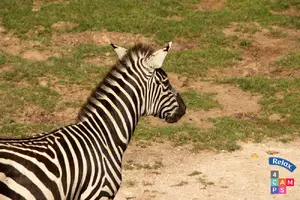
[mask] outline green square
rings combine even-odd
[[[271,178],[271,186],[278,186],[278,178]]]

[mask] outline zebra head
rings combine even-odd
[[[172,86],[169,81],[166,72],[162,68],[163,63],[166,56],[168,52],[171,47],[172,42],[169,42],[164,48],[159,50],[155,51],[150,47],[142,44],[139,44],[128,50],[122,47],[115,45],[111,43],[111,45],[114,49],[117,55],[120,62],[126,65],[137,65],[138,71],[141,71],[143,73],[139,73],[144,84],[143,92],[144,94],[144,100],[142,103],[142,115],[152,115],[160,118],[165,119],[166,122],[171,123],[177,122],[185,113],[186,107],[184,102],[180,95]]]

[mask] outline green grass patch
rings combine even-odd
[[[0,51],[0,65],[3,64],[12,64],[20,62],[22,59],[20,57],[11,55],[1,50]]]
[[[26,81],[32,83],[37,83],[39,77],[55,77],[63,81],[66,81],[70,83],[85,85],[97,82],[106,74],[110,67],[100,67],[96,66],[86,63],[80,59],[71,56],[69,57],[65,57],[59,58],[53,57],[48,60],[43,62],[22,60],[18,63],[13,66],[12,70],[5,72],[0,75],[3,80],[13,82]]]
[[[6,118],[3,122],[2,120],[2,125],[0,129],[1,137],[12,138],[22,137],[26,137],[34,135],[43,133],[47,131],[51,131],[58,127],[53,125],[37,124],[28,124],[18,123],[16,122],[12,119]]]
[[[248,48],[252,47],[252,42],[247,40],[243,40],[238,44],[243,48]]]
[[[59,98],[59,94],[56,92],[48,88],[37,85],[38,86],[29,86],[31,85],[23,86],[17,86],[13,84],[4,83],[0,83],[0,103],[1,101],[0,109],[1,113],[0,116],[2,117],[6,114],[12,114],[20,112],[24,109],[24,106],[28,103],[36,105],[42,108],[42,109],[51,110],[55,107]]]
[[[280,25],[292,27],[300,27],[299,17],[295,16],[273,15],[269,9],[284,8],[291,6],[298,6],[296,1],[290,1],[283,3],[258,0],[249,1],[245,0],[238,1],[232,0],[225,1],[225,8],[217,11],[195,11],[192,4],[199,3],[193,0],[184,1],[172,0],[163,1],[159,0],[138,2],[129,0],[108,2],[103,0],[83,0],[71,1],[67,3],[50,3],[43,5],[40,11],[36,12],[32,12],[32,0],[4,0],[0,2],[0,8],[7,11],[0,13],[4,25],[8,30],[12,30],[20,37],[24,38],[31,37],[24,34],[30,30],[34,30],[38,26],[42,26],[45,28],[31,39],[46,41],[51,39],[52,31],[51,26],[58,21],[63,21],[76,23],[80,26],[65,31],[71,31],[100,30],[104,28],[110,31],[137,33],[155,37],[159,43],[165,42],[173,39],[177,37],[182,37],[190,39],[199,38],[200,33],[206,35],[205,40],[209,40],[215,44],[217,43],[222,44],[222,40],[215,40],[222,35],[222,29],[227,26],[230,22],[258,22],[267,25]],[[173,16],[180,16],[180,20],[170,20]]]
[[[255,34],[255,33],[260,31],[260,29],[259,25],[258,25],[255,23],[239,23],[234,31],[244,33]]]
[[[288,36],[288,34],[282,30],[275,29],[273,28],[269,28],[270,34],[272,36],[276,38],[284,38]]]
[[[295,52],[297,53],[293,53],[286,56],[273,64],[275,64],[275,66],[279,66],[283,67],[287,69],[300,69],[300,52]]]
[[[300,94],[297,92],[293,93],[288,93],[284,94],[283,98],[278,98],[274,97],[264,98],[261,102],[261,103],[264,107],[263,108],[265,113],[269,115],[273,113],[278,113],[288,117],[287,118],[285,122],[286,123],[298,128],[299,130],[300,126],[299,122],[300,120],[300,103],[299,98],[300,100]]]
[[[280,138],[285,135],[294,134],[298,129],[288,127],[289,125],[282,123],[272,122],[265,120],[239,120],[228,117],[223,117],[212,120],[214,124],[215,128],[208,131],[204,133],[202,133],[202,137],[207,138],[205,143],[195,143],[195,149],[205,149],[208,147],[212,147],[219,150],[224,150],[233,151],[240,148],[238,144],[239,141],[249,141],[259,142],[269,137],[274,138]],[[196,141],[200,139],[197,137]]]
[[[294,137],[294,135],[299,130],[295,127],[290,127],[290,125],[286,123],[271,122],[267,120],[240,120],[229,117],[220,117],[212,120],[214,127],[206,131],[202,131],[193,124],[187,123],[181,125],[167,126],[161,126],[153,127],[144,122],[140,123],[136,131],[134,136],[136,140],[142,140],[155,141],[164,138],[173,141],[175,145],[192,144],[193,146],[193,151],[200,151],[204,149],[220,150],[233,151],[239,149],[240,147],[238,143],[241,141],[247,141],[260,142],[268,137],[281,139]]]
[[[83,59],[89,57],[93,57],[101,55],[104,55],[108,53],[112,53],[112,49],[111,46],[107,45],[108,46],[99,46],[91,44],[83,44],[85,45],[80,45],[80,46],[76,48],[73,54],[73,57],[79,59]]]
[[[169,71],[193,77],[205,76],[209,67],[224,67],[232,65],[233,61],[239,58],[239,53],[235,52],[223,49],[224,48],[214,47],[216,48],[211,48],[204,50],[189,50],[181,52],[171,53],[170,54],[164,65],[164,70]]]
[[[219,105],[214,96],[217,94],[213,93],[198,93],[194,91],[188,91],[190,92],[185,92],[181,93],[181,95],[186,105],[189,109],[201,109],[208,110],[213,108],[220,107],[220,103]]]
[[[221,80],[217,80],[216,82],[220,84],[234,84],[238,86],[243,90],[262,94],[267,96],[271,96],[278,92],[296,91],[300,86],[300,79],[298,78],[282,79],[272,79],[265,77],[252,77],[248,78],[236,78]]]
[[[5,53],[0,52],[0,65],[3,64],[7,63],[6,62],[6,58],[4,54]]]
[[[234,78],[229,80],[218,82],[221,83],[230,83],[238,85],[243,90],[252,92],[262,94],[263,96],[259,103],[262,105],[261,114],[263,118],[267,118],[272,114],[277,113],[287,117],[285,120],[279,124],[286,126],[286,129],[294,129],[296,128],[299,132],[300,108],[299,100],[300,98],[299,92],[300,84],[300,78],[280,79],[271,79],[264,77],[254,77],[252,78]],[[271,126],[276,126],[270,122],[269,130]]]
[[[270,8],[275,11],[282,11],[290,8],[291,7],[296,7],[299,11],[300,9],[300,1],[298,0],[284,0],[286,1],[278,0],[274,0],[269,2],[270,4]]]
[[[275,86],[271,84],[272,82],[272,80],[265,77],[255,77],[251,78],[234,78],[230,79],[222,80],[217,81],[217,83],[234,84],[238,85],[240,88],[246,91],[254,92],[264,94],[269,94],[267,95],[273,94],[277,91],[276,90]]]

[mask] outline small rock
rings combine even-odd
[[[44,80],[41,80],[39,83],[40,86],[46,87],[48,85],[48,81]]]
[[[270,155],[279,154],[279,152],[277,151],[276,151],[269,150],[265,152]]]
[[[282,121],[282,119],[280,115],[275,113],[271,115],[267,118],[271,121]]]
[[[252,74],[248,71],[244,71],[242,75],[244,77],[250,77],[251,75]]]

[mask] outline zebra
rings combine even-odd
[[[77,122],[50,132],[22,139],[4,138],[0,140],[0,200],[71,200],[114,199],[121,183],[122,158],[140,118],[147,115],[152,115],[163,119],[168,123],[175,123],[185,114],[186,108],[184,101],[179,94],[171,85],[166,74],[162,68],[163,63],[172,43],[170,42],[162,49],[156,51],[150,46],[139,43],[128,49],[111,44],[118,56],[118,60],[106,76],[93,91],[79,112]]]

